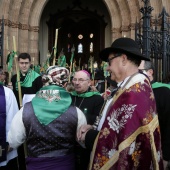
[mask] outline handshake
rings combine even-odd
[[[78,141],[83,142],[84,144],[86,134],[89,130],[93,128],[92,125],[83,125],[78,129],[77,133],[77,137]]]

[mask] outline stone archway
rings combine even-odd
[[[8,36],[10,50],[13,50],[12,36],[16,36],[18,51],[23,52],[23,51],[30,52],[31,56],[35,57],[35,63],[39,62],[38,61],[38,56],[39,52],[38,45],[39,35],[40,19],[43,11],[45,7],[49,0],[0,0],[0,14],[4,16],[5,21],[4,40],[4,56],[6,56],[8,52],[6,46],[7,38]],[[140,19],[140,14],[139,10],[144,3],[140,0],[102,0],[108,10],[111,20],[111,28],[110,33],[112,37],[111,39],[112,41],[118,37],[125,36],[134,38],[134,26],[136,18]],[[154,8],[153,17],[161,12],[163,6],[165,6],[167,12],[170,13],[170,5],[169,0],[151,0],[150,2],[152,7]],[[4,66],[5,64],[5,58],[4,60]]]

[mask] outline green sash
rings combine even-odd
[[[90,97],[94,95],[100,95],[100,93],[95,91],[92,91],[79,94],[75,91],[74,91],[70,93],[74,96],[81,97],[87,98],[85,97]]]
[[[4,85],[4,83],[0,81],[0,85]]]
[[[38,77],[41,76],[33,70],[31,69],[29,69],[29,70],[24,80],[25,81],[20,81],[21,87],[31,87],[32,86],[32,82]],[[18,84],[16,81],[16,89],[18,92]]]
[[[167,84],[159,82],[156,82],[152,84],[152,88],[154,88],[165,87],[170,88],[170,84]]]
[[[71,104],[71,98],[69,93],[63,88],[58,86],[52,85],[41,88],[39,92],[37,92],[35,97],[33,98],[32,103],[35,115],[41,124],[47,125],[51,122],[57,118],[67,110]]]

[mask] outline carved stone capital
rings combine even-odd
[[[8,19],[4,19],[4,25],[12,28],[17,28],[22,30],[26,30],[34,32],[38,32],[39,30],[39,26],[31,26],[27,24],[24,24],[11,21]],[[1,22],[1,18],[0,20]]]

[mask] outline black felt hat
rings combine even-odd
[[[144,60],[150,61],[150,59],[142,55],[142,54],[137,43],[132,39],[130,38],[120,38],[116,39],[112,44],[111,47],[107,48],[106,48],[99,53],[100,57],[103,61],[107,61],[109,55],[114,52],[124,53],[128,55],[128,54],[139,59]]]

